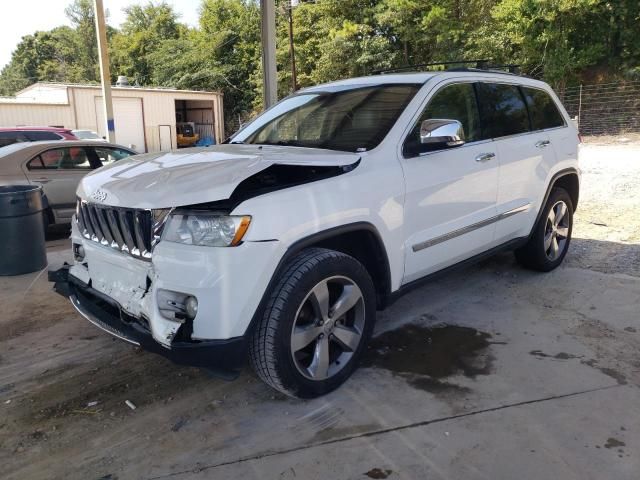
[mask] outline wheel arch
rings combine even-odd
[[[576,212],[579,199],[579,191],[580,183],[578,170],[572,167],[561,170],[553,175],[548,185],[537,214],[536,219],[529,235],[531,237],[541,217],[546,204],[553,188],[559,187],[563,188],[568,192],[573,204],[573,211]]]
[[[387,303],[391,290],[391,275],[389,259],[381,235],[373,224],[366,222],[357,222],[328,229],[311,235],[297,241],[289,247],[283,258],[284,262],[293,255],[306,248],[317,247],[331,249],[354,257],[366,268],[373,281],[376,292],[376,302],[378,309],[383,309]]]
[[[363,264],[371,276],[376,290],[376,304],[378,309],[383,309],[389,302],[391,295],[391,274],[389,260],[380,234],[373,224],[366,222],[356,222],[327,229],[307,236],[298,240],[289,246],[276,267],[257,307],[245,334],[246,337],[253,331],[267,303],[271,291],[291,258],[304,249],[312,247],[321,247],[335,250],[352,256]]]

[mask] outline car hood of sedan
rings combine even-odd
[[[84,200],[107,205],[134,208],[167,208],[228,199],[238,184],[247,178],[275,164],[316,167],[323,166],[335,167],[355,164],[360,158],[359,154],[298,147],[247,145],[221,145],[217,146],[187,149],[179,151],[137,155],[116,162],[111,165],[97,170],[84,177],[78,188],[78,196]]]

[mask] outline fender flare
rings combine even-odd
[[[539,221],[540,221],[543,211],[544,206],[547,202],[552,190],[559,179],[566,176],[573,175],[579,177],[578,170],[574,167],[570,167],[561,170],[555,173],[550,180],[536,217],[536,218],[528,238],[531,238]],[[576,205],[574,209],[578,206]]]
[[[325,240],[347,233],[365,230],[372,234],[378,244],[378,249],[381,253],[382,257],[384,281],[384,291],[381,296],[381,308],[384,308],[390,296],[391,280],[391,270],[385,245],[380,234],[375,226],[368,222],[361,221],[342,225],[330,228],[311,234],[296,241],[289,246],[278,263],[263,293],[260,301],[244,334],[245,337],[251,335],[269,299],[271,293],[279,277],[292,257],[304,249]]]

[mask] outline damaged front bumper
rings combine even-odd
[[[204,368],[218,372],[236,373],[243,365],[246,359],[247,345],[245,336],[221,340],[192,340],[180,341],[178,335],[168,348],[154,339],[148,325],[144,320],[131,316],[112,298],[91,287],[69,273],[70,265],[65,265],[60,269],[49,273],[49,281],[54,283],[54,290],[61,295],[68,298],[76,310],[91,323],[110,334],[129,343],[158,354],[179,364]]]

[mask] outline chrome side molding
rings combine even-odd
[[[523,212],[528,211],[530,207],[530,203],[525,204],[497,215],[481,221],[428,240],[414,245],[412,247],[413,253],[436,245],[492,224],[505,219],[516,214]]]

